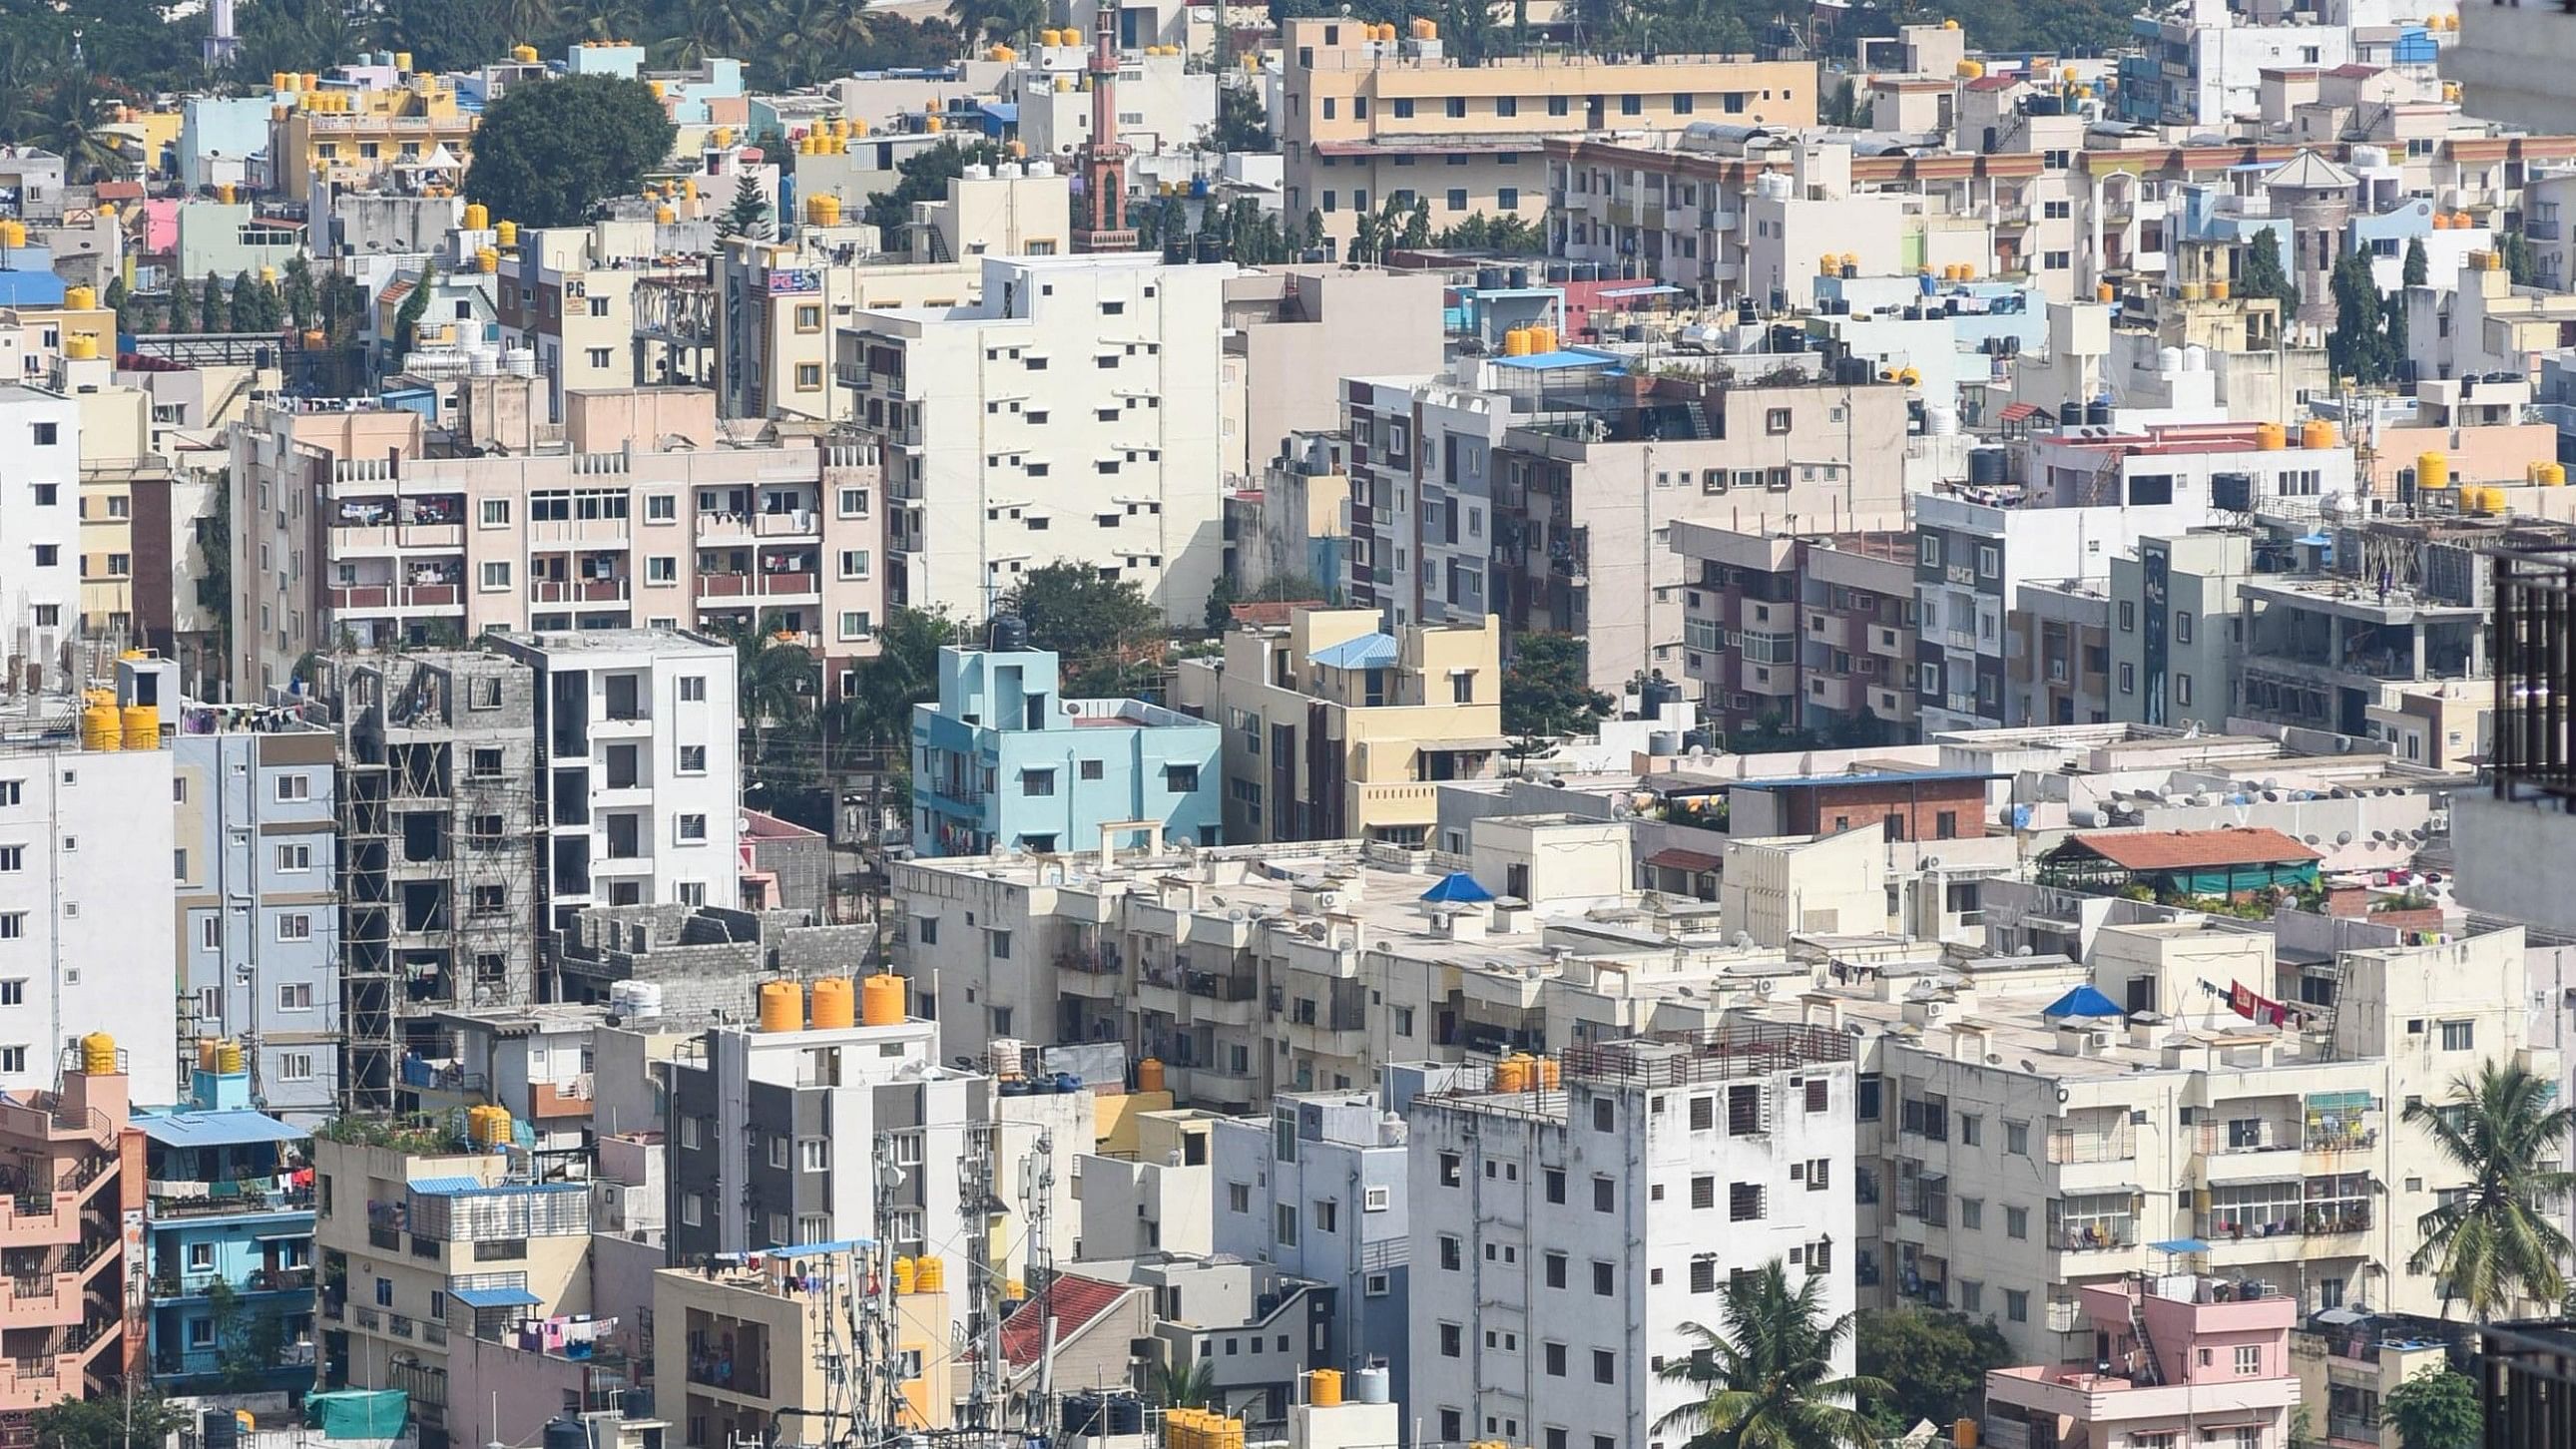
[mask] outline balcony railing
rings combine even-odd
[[[2081,1133],[2061,1130],[2050,1132],[2047,1141],[2047,1160],[2055,1164],[2130,1161],[2137,1155],[2135,1135],[2125,1128],[2111,1133]]]
[[[2063,1223],[2055,1230],[2056,1244],[2061,1250],[2071,1252],[2110,1251],[2134,1247],[2137,1242],[2137,1224],[2133,1218],[2114,1218]]]

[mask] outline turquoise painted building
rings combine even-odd
[[[313,1382],[314,1195],[306,1132],[252,1108],[248,1074],[201,1067],[192,1076],[190,1102],[180,1109],[134,1119],[146,1141],[147,1187],[145,1218],[151,1369],[156,1386],[170,1393],[307,1388]],[[246,1351],[261,1362],[251,1383],[222,1384],[227,1350],[238,1368]]]
[[[916,705],[913,722],[913,848],[921,857],[1098,849],[1106,827],[1119,826],[1114,844],[1135,845],[1156,825],[1167,842],[1221,844],[1219,725],[1133,699],[1062,699],[1058,655],[1024,647],[1025,630],[1008,618],[994,621],[994,649],[943,648],[939,653],[937,703]]]

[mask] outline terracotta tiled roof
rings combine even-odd
[[[1057,1276],[1046,1288],[1027,1299],[1002,1322],[999,1333],[1004,1361],[1018,1368],[1036,1363],[1046,1349],[1046,1321],[1052,1315],[1056,1321],[1056,1340],[1060,1346],[1132,1293],[1143,1291],[1135,1285],[1111,1283],[1069,1274]]]
[[[2322,860],[2321,853],[2278,831],[2265,828],[2161,832],[2141,830],[2090,833],[2074,836],[2074,842],[2120,867],[2134,871],[2162,871],[2201,867]]]
[[[1299,610],[1323,607],[1323,600],[1299,600],[1295,601],[1261,601],[1229,605],[1229,612],[1236,623],[1257,627],[1285,626]]]
[[[1717,856],[1675,847],[1662,850],[1649,857],[1645,863],[1651,866],[1681,870],[1690,873],[1702,873],[1716,869],[1721,863]]]

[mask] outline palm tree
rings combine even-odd
[[[790,76],[804,83],[847,71],[856,51],[871,39],[873,25],[865,9],[849,0],[792,0],[780,16],[780,27],[766,48]]]
[[[109,129],[108,100],[97,91],[87,70],[68,66],[57,71],[32,111],[32,141],[64,158],[67,177],[83,183],[128,176],[134,168],[123,152],[121,138]]]
[[[500,0],[496,17],[514,43],[535,44],[543,37],[553,36],[564,20],[566,7],[558,0]]]
[[[1023,37],[1045,23],[1047,8],[1044,0],[950,0],[948,11],[965,44],[970,47],[979,35],[1001,40]]]
[[[2488,1060],[2474,1077],[2455,1076],[2448,1101],[2435,1105],[2419,1100],[2408,1103],[2402,1120],[2425,1128],[2440,1153],[2470,1178],[2469,1187],[2417,1219],[2423,1240],[2409,1260],[2411,1270],[2434,1269],[2444,1283],[2444,1315],[2455,1298],[2483,1321],[2503,1316],[2518,1303],[2558,1304],[2566,1293],[2562,1265],[2572,1249],[2569,1238],[2546,1216],[2542,1205],[2576,1188],[2576,1174],[2562,1169],[2576,1108],[2558,1103],[2556,1085],[2521,1066]]]
[[[799,727],[812,716],[819,671],[814,655],[791,636],[782,633],[774,615],[755,627],[736,632],[738,710],[753,739],[750,760],[756,769],[766,765],[765,746],[772,729]]]
[[[1859,1376],[1835,1376],[1832,1360],[1836,1348],[1854,1331],[1853,1315],[1824,1318],[1822,1275],[1808,1274],[1793,1291],[1777,1257],[1760,1269],[1732,1280],[1725,1289],[1721,1309],[1722,1332],[1691,1322],[1681,1328],[1698,1345],[1688,1357],[1669,1361],[1657,1374],[1664,1383],[1688,1386],[1699,1396],[1657,1420],[1655,1431],[1688,1434],[1690,1449],[1864,1449],[1875,1442],[1857,1406],[1862,1398],[1889,1393],[1883,1381]]]
[[[1215,1371],[1211,1361],[1203,1357],[1184,1367],[1176,1367],[1168,1362],[1156,1363],[1153,1373],[1153,1391],[1163,1409],[1205,1407],[1216,1395]]]
[[[696,65],[715,57],[749,58],[761,45],[768,32],[774,6],[767,0],[684,0],[676,7],[679,32],[665,41],[671,57],[677,64]]]

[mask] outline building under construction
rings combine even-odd
[[[339,732],[342,923],[343,1105],[352,1112],[393,1111],[404,1051],[435,1046],[434,1012],[443,1008],[527,1005],[537,999],[536,677],[526,665],[495,653],[428,651],[404,654],[343,655],[320,662],[315,686]]]

